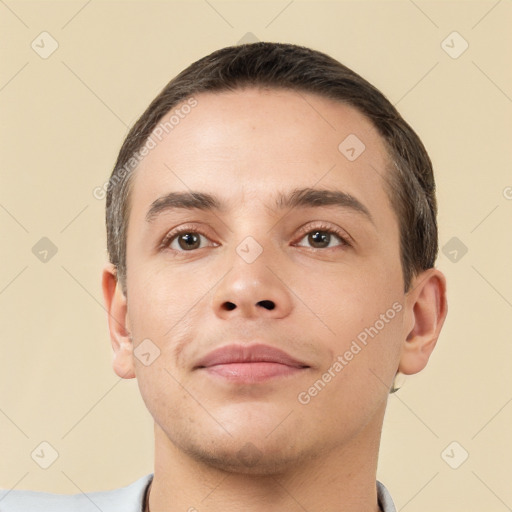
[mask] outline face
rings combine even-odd
[[[144,400],[161,433],[160,443],[170,442],[185,453],[219,467],[251,471],[247,458],[258,459],[258,471],[272,471],[343,448],[368,429],[378,430],[407,331],[399,247],[399,226],[384,188],[387,158],[382,140],[369,121],[351,107],[315,95],[286,91],[247,89],[234,92],[197,94],[197,104],[145,157],[134,175],[127,239],[127,325],[135,351],[143,339],[155,359],[149,366],[129,354]],[[190,208],[180,195],[164,199],[168,194],[192,192],[212,196]],[[285,352],[290,359],[280,359],[266,348],[248,364],[252,347],[262,344]],[[221,360],[209,357],[211,351],[233,345]]]

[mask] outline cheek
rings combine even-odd
[[[131,274],[128,286],[128,310],[134,326],[140,330],[157,331],[161,337],[166,331],[162,331],[166,325],[169,330],[179,319],[184,317],[193,304],[206,293],[200,281],[181,269],[161,268],[154,266],[147,266],[146,268],[140,267]]]
[[[386,268],[381,261],[368,261],[360,265],[345,265],[326,272],[325,265],[317,269],[311,269],[307,272],[299,272],[288,279],[294,282],[294,290],[301,300],[297,301],[298,307],[306,307],[309,311],[309,315],[314,314],[320,319],[338,335],[345,337],[349,334],[353,334],[352,329],[362,329],[370,322],[375,322],[381,314],[386,312],[396,300],[400,300],[403,295],[400,284],[400,274],[394,269]]]
[[[145,269],[139,268],[139,273],[130,280],[128,291],[128,314],[134,342],[134,350],[137,355],[137,345],[145,340],[150,340],[158,357],[151,366],[155,372],[160,372],[167,368],[174,373],[183,370],[183,351],[197,336],[204,324],[204,319],[210,298],[211,284],[199,274],[170,268],[156,270],[149,266]],[[136,373],[145,378],[143,363],[136,358]],[[169,379],[169,374],[162,374],[162,378]],[[155,387],[160,384],[155,382]]]
[[[389,394],[389,386],[396,372],[400,351],[400,336],[402,325],[402,312],[397,312],[391,308],[386,307],[373,309],[369,315],[363,310],[356,308],[339,315],[335,327],[337,335],[330,338],[329,347],[332,357],[300,391],[298,401],[304,409],[304,414],[314,418],[323,417],[324,424],[323,428],[338,432],[343,431],[350,435],[370,421],[378,410],[384,407]],[[359,313],[362,322],[354,321]],[[394,303],[396,309],[400,309],[400,304]],[[384,315],[385,320],[381,319],[380,314]],[[393,311],[386,315],[386,311]]]
[[[379,386],[385,386],[395,373],[397,365],[403,337],[403,327],[404,298],[400,280],[391,272],[385,272],[373,266],[360,271],[352,268],[342,269],[328,276],[322,275],[297,276],[296,287],[298,296],[308,298],[304,302],[307,307],[297,318],[311,329],[315,324],[329,359],[324,360],[326,369],[340,356],[348,363],[343,373],[348,382],[359,382],[365,379],[375,381],[381,379]]]
[[[164,357],[159,357],[150,367],[139,366],[136,372],[137,382],[141,396],[148,410],[158,424],[163,428],[167,425],[177,425],[177,423],[193,416],[192,412],[194,404],[189,394],[185,390],[178,382],[180,379],[169,365],[164,363]]]

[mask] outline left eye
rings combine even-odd
[[[188,251],[197,249],[201,248],[201,238],[208,240],[208,238],[200,233],[192,231],[184,231],[174,235],[165,242],[165,246],[169,247],[171,249],[179,251]]]
[[[341,236],[332,231],[319,229],[314,229],[305,235],[301,240],[307,239],[308,243],[312,244],[312,247],[316,249],[320,249],[332,247],[331,242],[338,240],[342,243],[337,245],[349,245]]]

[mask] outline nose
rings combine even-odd
[[[272,318],[276,319],[283,318],[289,315],[293,307],[292,294],[286,283],[286,276],[280,270],[278,265],[275,261],[271,269],[268,265],[269,261],[262,255],[254,262],[248,263],[237,255],[233,260],[233,266],[216,288],[213,298],[213,307],[217,316],[223,319],[228,319],[236,316],[248,318]]]

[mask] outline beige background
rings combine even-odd
[[[121,380],[111,371],[111,349],[102,301],[99,272],[105,260],[104,200],[92,196],[107,181],[125,133],[159,91],[175,74],[212,50],[237,43],[244,38],[303,44],[330,54],[379,86],[417,131],[432,155],[438,184],[440,243],[438,266],[448,278],[449,315],[430,363],[423,373],[408,378],[398,394],[391,396],[383,432],[378,478],[388,486],[399,511],[501,511],[512,509],[512,3],[508,1],[225,2],[224,0],[172,2],[49,1],[0,0],[1,189],[0,187],[1,265],[0,267],[1,358],[0,358],[0,487],[73,493],[122,487],[153,470],[152,420],[140,397],[135,380]],[[453,58],[440,45],[453,31],[457,31],[470,46],[458,58]],[[45,60],[30,45],[34,39],[42,52],[40,32],[47,31],[58,42],[58,49]],[[49,238],[59,251],[43,263],[32,250],[43,236]],[[58,452],[58,458],[47,470],[38,465],[43,440]],[[453,54],[463,48],[464,40],[450,35],[444,45]],[[454,244],[465,244],[468,252],[454,261]],[[455,470],[467,450],[469,458]]]

